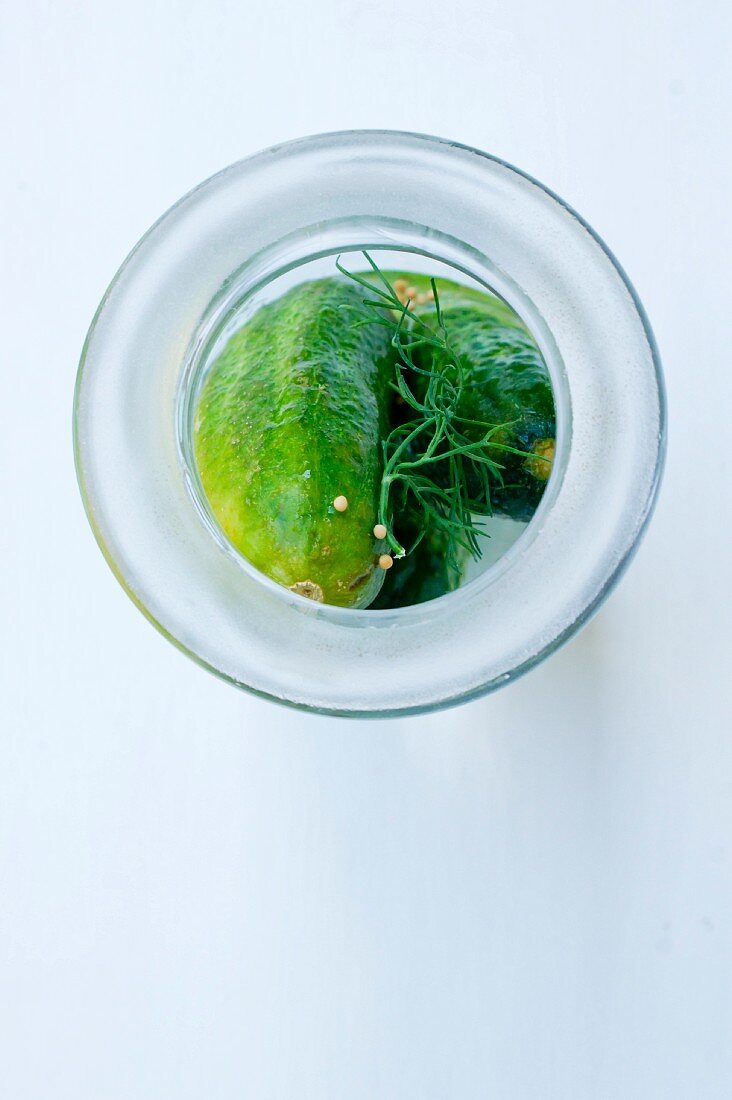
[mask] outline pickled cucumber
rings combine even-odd
[[[275,302],[263,306],[230,339],[205,380],[195,414],[194,450],[200,478],[214,516],[231,543],[263,573],[303,596],[344,607],[366,607],[376,595],[385,575],[378,565],[377,544],[373,534],[382,468],[381,440],[387,431],[387,392],[393,369],[387,331],[375,325],[355,326],[354,313],[363,295],[359,288],[338,277],[299,284]],[[337,512],[333,501],[344,496],[347,508]]]
[[[499,298],[445,279],[436,279],[436,286],[442,317],[451,345],[461,359],[465,388],[457,410],[460,416],[483,423],[508,425],[493,439],[525,453],[501,452],[502,478],[491,485],[490,510],[518,521],[528,521],[538,506],[551,470],[556,432],[554,400],[549,374],[537,344],[516,313]],[[448,593],[459,585],[460,573],[447,565],[447,535],[430,529],[414,551],[390,571],[373,607],[381,609],[417,604]],[[438,321],[429,278],[410,272],[386,272],[387,279],[400,293],[402,300],[413,299],[413,311],[435,329]],[[406,509],[396,520],[402,540],[407,546],[419,533],[419,518]],[[429,348],[421,353],[420,364],[425,370],[435,366],[435,352]],[[398,402],[392,410],[392,421],[401,414]]]
[[[554,453],[556,426],[554,399],[549,373],[537,344],[517,314],[499,298],[440,278],[436,283],[441,312],[451,345],[461,360],[466,384],[458,409],[459,416],[484,423],[507,425],[505,429],[494,437],[494,441],[527,453],[518,455],[507,452],[501,453],[502,483],[496,482],[491,489],[491,503],[494,513],[527,522],[536,509],[546,486]],[[429,279],[412,275],[389,273],[390,281],[406,280],[423,299],[429,290]],[[421,301],[418,297],[414,311],[433,327],[438,324],[432,300]],[[429,350],[423,358],[423,366],[430,365],[425,360],[433,355]]]

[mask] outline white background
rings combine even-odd
[[[2,689],[0,755],[0,1093],[4,1100],[674,1100],[728,1098],[732,1087],[732,759],[730,601],[732,447],[730,325],[730,16],[725,0],[590,3],[474,0],[149,3],[5,2],[2,19],[3,161],[0,175],[2,344]],[[136,239],[180,194],[230,161],[284,139],[318,131],[367,126],[422,130],[478,145],[520,166],[559,192],[597,228],[624,264],[648,309],[665,363],[670,399],[670,449],[664,490],[650,532],[622,584],[588,629],[535,672],[494,696],[446,714],[377,723],[305,717],[238,693],[197,668],[155,633],[118,588],[87,528],[74,479],[70,432],[72,386],[85,329],[110,277]]]

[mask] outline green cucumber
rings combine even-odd
[[[531,518],[543,494],[550,473],[555,444],[556,426],[554,399],[549,373],[538,345],[515,311],[496,296],[444,279],[435,279],[440,307],[451,346],[459,356],[464,372],[465,388],[458,409],[460,415],[471,420],[508,426],[493,438],[495,442],[530,454],[492,453],[503,465],[503,485],[495,484],[490,491],[493,512],[524,522]],[[423,301],[430,289],[429,277],[390,271],[387,275],[392,285],[401,280],[417,292],[414,312],[433,328],[438,321],[433,301]],[[422,366],[430,366],[432,352],[427,350]]]
[[[275,302],[262,306],[244,326],[232,336],[206,377],[195,413],[194,446],[199,476],[213,513],[227,538],[252,564],[274,580],[304,596],[343,607],[367,607],[380,589],[385,571],[378,567],[378,544],[373,535],[382,469],[381,440],[387,432],[387,391],[393,368],[387,332],[378,326],[353,324],[363,292],[339,277],[301,283]],[[341,495],[348,500],[347,510],[337,513],[332,502]]]
[[[529,454],[503,452],[496,455],[502,466],[503,484],[495,484],[491,490],[491,502],[494,512],[522,521],[529,521],[540,502],[551,470],[556,429],[553,393],[547,368],[537,344],[508,307],[503,307],[510,316],[498,322],[494,305],[488,310],[479,303],[451,304],[449,296],[442,313],[450,341],[465,369],[466,386],[458,408],[460,415],[472,420],[507,425],[493,438],[495,442]],[[471,429],[466,427],[466,435],[471,436]]]
[[[502,444],[530,454],[492,453],[503,465],[503,483],[491,486],[491,505],[494,513],[525,522],[531,518],[542,496],[551,469],[556,433],[554,400],[549,374],[538,346],[517,314],[499,298],[445,279],[435,279],[441,312],[451,345],[460,357],[466,386],[457,412],[462,416],[485,423],[509,425],[494,439]],[[424,602],[452,591],[460,581],[454,570],[449,569],[446,562],[446,534],[430,530],[417,547],[390,571],[373,607],[391,608]],[[389,283],[415,299],[414,312],[435,328],[439,320],[430,294],[430,278],[406,272],[386,272]],[[416,518],[407,512],[396,520],[399,537],[407,547],[417,534]],[[422,367],[434,366],[434,354],[430,349],[422,357]],[[396,404],[391,418],[400,415]]]

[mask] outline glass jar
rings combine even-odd
[[[649,519],[658,489],[665,439],[665,405],[659,360],[650,326],[629,280],[599,237],[556,196],[524,173],[478,150],[434,137],[387,131],[354,131],[305,138],[266,150],[225,169],[182,198],[143,237],[119,270],[102,300],[84,345],[77,382],[74,417],[77,472],[87,514],[102,551],[124,589],[159,630],[197,662],[234,684],[271,699],[323,713],[370,716],[416,713],[453,704],[491,691],[531,668],[579,629],[606,597],[627,563]],[[554,468],[538,510],[522,535],[499,560],[457,591],[417,606],[381,611],[343,609],[314,603],[265,578],[226,541],[208,510],[190,454],[192,402],[207,355],[231,316],[273,279],[294,278],[299,267],[361,249],[410,253],[415,271],[446,264],[501,295],[525,321],[541,348],[552,376],[557,411],[557,447]]]

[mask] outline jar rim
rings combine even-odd
[[[629,278],[598,234],[560,197],[525,172],[492,155],[463,144],[427,135],[387,130],[347,130],[298,139],[254,154],[229,166],[191,190],[158,219],[129,254],[107,289],[93,320],[82,351],[74,399],[74,444],[77,475],[90,523],[110,567],[135,603],[162,633],[197,662],[227,680],[260,695],[316,712],[376,717],[418,713],[472,699],[529,670],[578,630],[602,603],[626,567],[651,516],[659,488],[665,450],[666,426],[666,402],[659,355],[648,319]],[[251,173],[264,166],[275,191],[275,202],[295,187],[295,180],[286,178],[294,164],[335,150],[340,169],[347,175],[342,156],[346,148],[353,154],[354,142],[359,152],[353,159],[357,165],[383,154],[382,141],[407,174],[410,158],[418,159],[417,149],[437,153],[441,166],[446,159],[455,170],[452,185],[457,188],[465,174],[465,193],[477,209],[485,201],[487,211],[493,209],[487,199],[500,190],[501,228],[506,237],[499,249],[501,270],[512,276],[506,265],[517,243],[511,240],[506,194],[524,219],[530,218],[520,206],[528,192],[512,193],[511,186],[528,186],[533,204],[530,215],[541,224],[542,209],[537,194],[556,220],[558,208],[567,219],[563,226],[551,225],[560,242],[578,234],[583,239],[571,242],[588,265],[605,265],[596,275],[598,286],[604,286],[629,331],[634,330],[633,363],[645,376],[643,393],[648,405],[641,425],[652,434],[653,442],[644,455],[641,498],[629,484],[626,492],[635,512],[624,542],[605,552],[603,575],[569,613],[519,660],[493,669],[494,675],[459,684],[459,672],[453,672],[453,690],[420,695],[421,684],[412,669],[410,684],[402,683],[392,692],[384,691],[382,704],[374,691],[348,705],[341,693],[328,698],[326,678],[318,687],[321,697],[308,697],[306,686],[281,683],[272,687],[247,676],[246,661],[238,672],[214,654],[208,655],[195,623],[185,623],[179,606],[173,619],[168,621],[166,579],[144,570],[144,555],[133,553],[130,542],[121,537],[122,513],[113,501],[112,486],[119,486],[126,472],[118,466],[125,453],[124,438],[133,401],[140,398],[141,377],[135,377],[136,392],[128,393],[132,373],[130,341],[112,357],[109,343],[149,324],[146,312],[160,290],[155,284],[156,267],[166,246],[178,245],[177,263],[194,246],[182,235],[180,222],[195,220],[196,208],[225,205],[226,191],[237,192],[228,196],[230,218],[247,210],[248,200],[254,205]],[[167,404],[164,414],[157,408],[157,420],[171,415],[184,358],[179,335],[170,330],[156,337],[169,359],[157,380],[156,402]],[[222,285],[221,272],[209,256],[209,284],[182,301],[171,296],[170,267],[165,268],[167,302],[173,313],[186,316],[190,340],[212,297],[205,298],[216,280]],[[330,615],[334,622],[356,623],[353,616],[366,617],[360,625],[395,624],[395,612],[343,609],[315,605],[269,581],[272,588],[305,606],[317,622]],[[496,563],[496,579],[511,568],[529,531],[532,541],[542,537],[543,526],[561,488],[550,481],[543,503],[500,570],[502,559]],[[125,499],[133,502],[146,477],[156,483],[162,469],[171,478],[169,446],[158,455],[153,441],[148,440],[148,472],[140,472],[135,486],[125,488]],[[117,469],[92,421],[103,407],[108,417],[110,397],[117,398],[116,420],[113,426]],[[396,612],[396,622],[412,620],[414,625],[435,619],[436,605],[443,607],[458,593]],[[215,250],[220,240],[221,221],[210,227],[199,226],[194,247],[203,250],[202,240]],[[576,360],[560,348],[560,356],[570,374]],[[177,509],[181,507],[179,484],[168,489]],[[580,341],[586,317],[571,330],[575,340]],[[200,538],[192,536],[186,562],[201,544]],[[570,326],[565,324],[565,346],[571,349]],[[169,552],[171,532],[159,545]],[[426,662],[430,668],[439,653],[438,646]],[[256,195],[256,201],[261,208],[267,196]],[[461,590],[468,594],[478,580]],[[349,175],[346,185],[358,189]],[[176,561],[176,568],[183,571],[183,562]],[[500,181],[489,175],[500,171]],[[149,511],[145,520],[149,524],[153,511]],[[321,209],[314,201],[310,211]],[[539,318],[545,317],[539,302]],[[630,301],[622,303],[623,292]],[[281,171],[270,172],[275,164]],[[321,227],[328,221],[322,216]],[[158,461],[159,469],[150,468]]]

